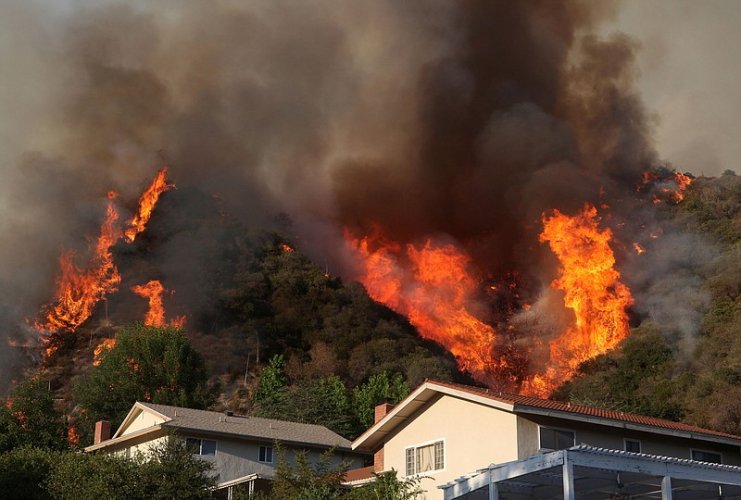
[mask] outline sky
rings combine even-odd
[[[697,175],[715,176],[728,169],[741,173],[741,15],[741,2],[733,0],[627,0],[623,5],[615,22],[605,27],[606,31],[619,30],[634,37],[641,45],[639,56],[640,73],[638,84],[647,107],[655,112],[658,122],[655,136],[658,152],[678,170],[689,171]]]

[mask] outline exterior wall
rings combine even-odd
[[[194,435],[191,437],[201,437],[205,439],[215,439],[218,443],[215,457],[203,457],[206,459],[214,461],[216,470],[220,472],[219,482],[230,481],[254,473],[269,477],[273,476],[279,460],[278,451],[274,449],[273,464],[263,463],[258,461],[260,446],[269,446],[274,447],[275,443],[271,442],[248,441]],[[324,450],[303,448],[299,446],[281,445],[287,461],[291,466],[295,465],[295,454],[304,449],[308,450],[307,460],[312,464],[317,464]],[[363,458],[356,455],[347,456],[338,451],[333,458],[333,464],[339,464],[343,459],[348,458],[351,464],[350,468],[363,467]]]
[[[574,431],[575,435],[575,444],[582,444],[609,449],[624,450],[624,438],[640,440],[642,453],[660,455],[687,459],[691,458],[690,448],[720,453],[722,457],[722,463],[730,465],[741,465],[741,454],[738,447],[653,433],[636,431],[615,427],[604,426],[543,416],[517,416],[518,438],[518,458],[524,458],[538,453],[538,426],[540,425]]]
[[[156,425],[161,424],[164,420],[164,419],[157,417],[149,412],[145,411],[141,411],[137,417],[133,420],[129,426],[125,428],[121,434],[122,436]]]
[[[443,395],[428,404],[410,418],[384,442],[384,470],[395,469],[401,478],[406,474],[405,451],[407,447],[443,440],[445,449],[445,466],[442,470],[425,473],[429,478],[422,479],[421,487],[426,490],[425,499],[443,499],[443,491],[437,489],[436,485],[442,484],[490,464],[512,461],[518,459],[517,424],[517,417],[513,414],[449,396]]]

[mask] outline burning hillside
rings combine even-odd
[[[492,387],[545,395],[573,375],[582,362],[613,349],[629,335],[629,324],[666,315],[672,304],[664,290],[697,289],[692,274],[672,276],[681,282],[667,288],[668,274],[653,271],[676,228],[656,216],[665,206],[680,203],[692,178],[663,168],[652,143],[650,118],[634,88],[636,44],[623,34],[598,37],[600,24],[615,14],[610,6],[584,1],[491,2],[363,1],[342,6],[332,1],[303,4],[261,1],[181,6],[177,16],[159,3],[116,3],[80,10],[60,24],[61,65],[70,78],[49,90],[60,104],[47,125],[54,139],[39,140],[39,153],[22,157],[12,203],[25,208],[28,199],[38,200],[32,213],[17,209],[21,252],[8,248],[9,260],[33,271],[30,279],[12,274],[2,290],[23,289],[18,310],[7,315],[19,325],[49,298],[60,245],[64,248],[53,298],[35,325],[44,338],[54,339],[80,328],[103,303],[125,320],[143,319],[150,324],[178,324],[184,312],[195,335],[217,332],[226,322],[216,313],[243,299],[250,304],[231,309],[244,343],[254,343],[256,353],[270,335],[298,338],[295,324],[277,332],[261,322],[271,311],[264,298],[287,281],[299,291],[333,289],[332,276],[361,281],[372,297],[408,319],[421,336],[448,349],[462,370]],[[226,231],[215,236],[213,212],[244,227],[280,228],[292,245],[270,257],[284,262],[303,252],[324,268],[323,275],[307,282],[235,265],[234,255],[261,253]],[[662,324],[668,335],[694,336],[699,320]],[[140,190],[163,148],[175,167],[159,171],[146,189]],[[208,295],[204,290],[242,279],[245,290]],[[119,195],[108,198],[104,218],[99,217],[99,195],[113,188]],[[363,366],[377,360],[357,352],[352,362]],[[83,249],[82,236],[98,232],[97,242]],[[322,323],[311,335],[340,331]],[[176,305],[167,317],[163,302]]]

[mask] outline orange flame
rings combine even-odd
[[[70,426],[67,430],[67,439],[69,444],[73,447],[77,447],[80,441],[80,437],[76,427]]]
[[[54,304],[46,307],[45,319],[37,322],[35,327],[39,330],[56,331],[63,330],[74,331],[90,317],[96,304],[108,294],[117,290],[121,277],[113,260],[111,249],[121,234],[116,225],[118,214],[113,203],[116,194],[111,191],[108,195],[109,202],[106,211],[106,217],[101,227],[98,239],[87,267],[84,271],[76,265],[74,259],[75,255],[73,251],[64,252],[60,257],[61,274],[57,279],[56,299]]]
[[[101,343],[97,345],[94,351],[93,366],[99,366],[105,357],[115,346],[117,342],[115,338],[107,338],[109,339],[104,339]]]
[[[581,213],[570,217],[556,210],[548,217],[543,218],[544,228],[539,241],[548,243],[560,262],[559,277],[552,282],[551,286],[564,292],[564,305],[574,313],[574,322],[560,335],[549,343],[550,353],[549,365],[545,373],[536,375],[523,386],[523,393],[546,396],[558,385],[572,376],[581,363],[616,347],[629,333],[627,309],[633,300],[629,290],[620,280],[620,273],[614,269],[615,259],[609,244],[613,234],[609,229],[599,230],[596,207],[586,205]]]
[[[151,280],[144,285],[135,285],[130,289],[139,296],[148,300],[149,305],[149,309],[146,313],[144,323],[148,326],[161,327],[166,325],[164,306],[162,296],[166,290],[159,280]],[[170,321],[169,326],[180,328],[184,326],[186,320],[185,316],[181,316]]]
[[[360,279],[373,299],[407,316],[422,336],[440,343],[456,357],[459,366],[480,380],[490,380],[492,371],[503,362],[492,357],[492,348],[496,334],[494,329],[481,321],[469,312],[468,305],[476,293],[478,283],[467,270],[470,258],[452,244],[438,245],[428,240],[423,246],[408,245],[403,253],[396,244],[382,245],[371,251],[369,239],[353,240],[346,234],[346,240],[360,258],[363,268]]]
[[[685,192],[694,178],[676,171],[663,176],[653,172],[644,172],[642,175],[642,184],[636,187],[636,191],[640,192],[646,190],[653,192],[652,203],[657,204],[668,201],[672,201],[676,204],[680,203],[685,197]]]
[[[677,190],[673,194],[673,198],[676,203],[680,202],[684,199],[686,190],[692,182],[692,178],[686,175],[677,172],[675,174],[675,178],[677,185]]]
[[[156,175],[154,179],[147,189],[141,194],[137,211],[124,231],[124,237],[127,242],[131,243],[135,240],[136,236],[144,230],[162,193],[173,188],[174,184],[167,184],[166,177],[168,167],[164,166]]]

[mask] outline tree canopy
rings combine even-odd
[[[117,334],[115,346],[105,355],[100,364],[78,382],[73,391],[77,401],[85,411],[89,428],[95,420],[109,419],[114,427],[120,424],[136,400],[194,408],[205,408],[213,401],[213,394],[207,383],[207,375],[201,356],[194,350],[185,334],[180,330],[168,327],[163,328],[151,327],[136,324],[123,329]]]
[[[32,378],[21,383],[14,389],[4,405],[0,409],[0,452],[7,451],[23,446],[34,446],[58,450],[68,448],[65,425],[63,421],[63,415],[55,409],[53,397],[45,381],[37,378]]]

